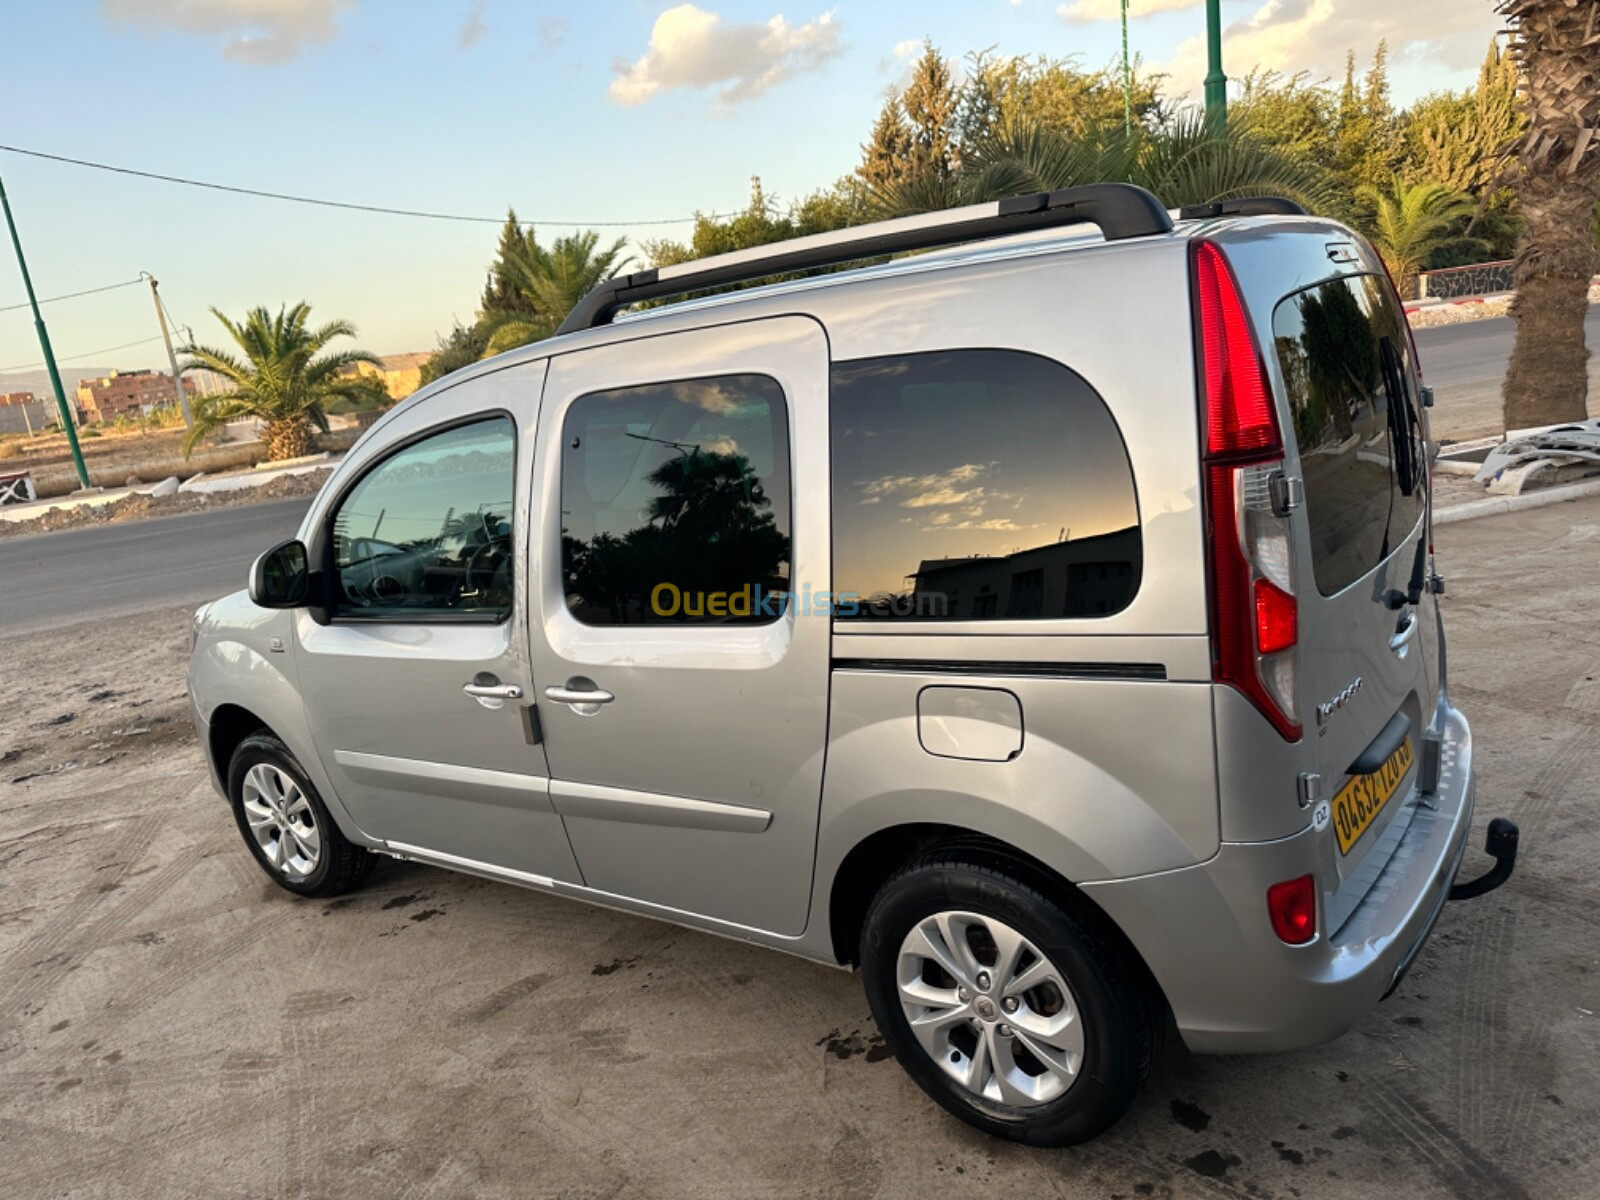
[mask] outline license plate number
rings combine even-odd
[[[1341,855],[1347,854],[1374,821],[1398,789],[1413,761],[1413,750],[1408,737],[1402,744],[1375,773],[1352,777],[1334,798],[1332,815]]]

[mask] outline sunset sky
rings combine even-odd
[[[364,346],[380,354],[428,349],[455,318],[469,321],[508,204],[547,237],[601,221],[607,237],[684,235],[694,211],[731,211],[747,201],[752,172],[783,200],[825,185],[852,169],[886,89],[903,80],[925,36],[954,58],[991,45],[1003,54],[1075,55],[1096,66],[1117,54],[1116,0],[936,0],[798,8],[774,3],[544,5],[496,0],[63,0],[6,6],[7,96],[0,127],[4,145],[256,189],[486,218],[482,224],[344,212],[167,184],[0,152],[0,168],[43,298],[156,274],[174,317],[208,341],[222,334],[205,310],[309,299],[318,317],[354,320]],[[1380,37],[1389,39],[1395,100],[1469,83],[1498,22],[1488,0],[1223,0],[1228,73],[1240,76],[1256,65],[1336,76],[1350,47],[1366,61]],[[74,361],[127,368],[165,364],[147,290],[129,287],[48,305],[44,311],[70,389]],[[1202,0],[1134,0],[1130,44],[1180,91],[1197,88],[1204,69]],[[8,247],[0,291],[0,375],[38,362],[38,348]]]

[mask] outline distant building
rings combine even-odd
[[[80,380],[76,390],[77,402],[83,421],[97,423],[108,422],[127,414],[145,414],[158,407],[170,406],[175,400],[172,376],[154,371],[114,372],[102,378]],[[192,397],[197,391],[193,380],[184,378],[185,392]]]
[[[364,363],[355,364],[345,372],[381,379],[391,400],[398,400],[409,396],[419,388],[421,369],[432,356],[432,352],[422,352],[385,356],[380,359],[381,366]]]
[[[21,391],[0,394],[0,434],[25,434],[42,431],[55,417],[53,410],[37,399],[32,392]]]
[[[909,611],[932,618],[983,619],[1095,616],[1117,612],[1125,607],[1137,589],[1141,568],[1141,544],[1137,527],[1023,550],[1006,556],[922,561],[914,577]]]

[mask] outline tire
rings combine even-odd
[[[376,862],[372,853],[349,842],[339,830],[300,764],[285,744],[271,733],[259,732],[244,739],[235,750],[228,769],[228,792],[236,823],[249,851],[269,878],[285,890],[302,897],[331,897],[359,888]]]
[[[1036,1146],[1065,1146],[1091,1139],[1124,1114],[1149,1072],[1159,1042],[1161,1010],[1141,969],[1119,945],[1099,914],[1026,864],[968,846],[927,852],[886,881],[870,906],[863,926],[861,965],[867,998],[879,1029],[908,1074],[939,1104],[968,1123],[995,1136]],[[941,960],[964,969],[971,983],[962,999],[960,978],[942,967]],[[907,1004],[919,1016],[919,1031],[913,1032]],[[1006,979],[1001,955],[1015,955]],[[1035,983],[1008,996],[1009,984]],[[913,995],[902,995],[902,978]]]

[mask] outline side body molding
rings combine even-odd
[[[760,808],[638,791],[625,788],[565,781],[550,783],[550,796],[555,810],[563,816],[660,825],[677,828],[752,833],[764,832],[772,821],[772,812]]]

